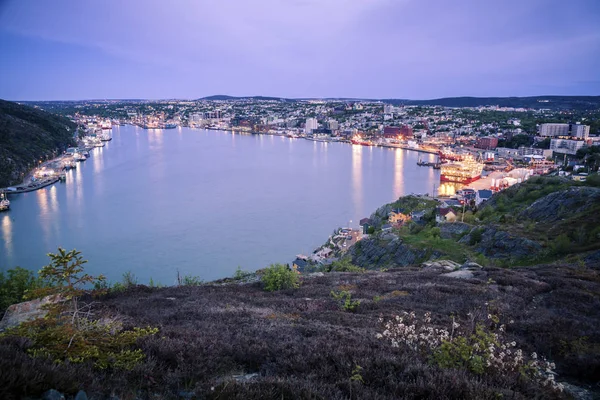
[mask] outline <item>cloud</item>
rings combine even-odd
[[[435,93],[436,87],[461,88],[466,92],[477,90],[492,81],[511,82],[502,86],[519,88],[517,83],[590,80],[595,71],[589,66],[600,61],[599,29],[595,22],[600,18],[600,7],[592,0],[575,0],[568,3],[555,0],[502,1],[456,0],[251,0],[180,0],[167,3],[156,0],[133,2],[56,0],[52,2],[15,0],[8,3],[0,17],[0,30],[54,42],[82,46],[127,61],[155,68],[172,74],[173,80],[182,79],[196,92],[202,87],[223,87],[218,92],[235,89],[255,93],[267,90],[272,94],[303,96],[335,95],[416,97],[420,93]]]

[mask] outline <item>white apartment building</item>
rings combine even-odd
[[[580,139],[588,139],[590,130],[590,126],[586,125],[577,124],[573,124],[572,126],[571,124],[571,132],[570,136],[573,137]]]
[[[305,128],[305,133],[307,134],[311,134],[313,130],[317,129],[318,125],[317,119],[315,118],[308,118],[306,119]]]
[[[560,153],[573,155],[581,148],[585,145],[585,141],[581,140],[563,139],[551,139],[550,144],[550,150]]]
[[[569,136],[570,124],[558,123],[544,123],[546,124],[541,124],[539,128],[539,132],[540,136],[548,137]]]
[[[540,125],[539,132],[540,136],[545,137],[572,137],[580,139],[587,139],[589,135],[590,128],[588,125],[576,124],[554,123],[546,123]]]

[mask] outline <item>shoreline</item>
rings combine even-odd
[[[405,145],[395,144],[372,144],[371,146],[365,145],[359,145],[357,146],[370,147],[377,147],[408,150],[424,153],[431,154],[438,154],[438,151],[411,147]],[[195,128],[187,127],[193,129],[201,129],[218,131],[230,133],[238,133],[250,135],[266,135],[271,136],[286,137],[291,138],[286,134],[272,133],[258,132],[250,131],[250,132],[238,130],[231,129],[213,128]],[[335,140],[317,139],[298,136],[300,137],[290,137],[296,139],[301,139],[311,141],[327,143],[345,143],[354,146],[356,145],[352,143],[346,139],[339,140]]]

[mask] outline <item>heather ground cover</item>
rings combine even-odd
[[[0,397],[5,399],[38,396],[50,387],[71,395],[82,389],[95,398],[157,398],[250,399],[254,398],[371,399],[428,398],[432,399],[567,398],[567,392],[558,392],[521,377],[519,373],[477,373],[462,367],[440,367],[427,356],[404,346],[394,347],[376,336],[384,330],[380,318],[387,320],[406,311],[421,315],[430,311],[432,326],[448,329],[453,319],[465,329],[477,323],[489,324],[487,317],[490,313],[506,322],[505,337],[526,354],[536,353],[556,363],[557,381],[575,383],[592,390],[600,378],[600,265],[591,263],[545,265],[516,269],[487,268],[474,272],[474,278],[463,280],[446,277],[441,270],[414,267],[362,273],[331,273],[304,278],[300,288],[266,292],[261,282],[242,284],[236,282],[160,288],[137,286],[96,299],[95,314],[129,326],[151,326],[160,329],[157,334],[139,340],[138,344],[147,357],[131,370],[97,369],[90,363],[54,363],[47,359],[30,357],[26,352],[29,340],[11,337],[0,339]],[[345,309],[330,293],[350,292],[352,300],[361,302],[354,310]]]

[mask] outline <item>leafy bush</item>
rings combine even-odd
[[[72,363],[81,363],[90,361],[99,369],[113,368],[130,370],[146,358],[141,349],[135,348],[137,340],[158,333],[158,328],[134,328],[130,330],[125,330],[117,323],[110,323],[102,324],[98,321],[90,321],[81,317],[68,315],[57,318],[39,319],[24,323],[14,328],[8,330],[1,336],[16,336],[31,339],[31,346],[27,351],[30,356],[35,357],[48,358],[57,363],[68,361]]]
[[[184,275],[180,283],[181,286],[199,286],[203,284],[203,280],[201,279],[197,276],[189,275]]]
[[[300,287],[300,279],[298,273],[292,270],[287,266],[280,264],[273,264],[269,267],[264,269],[263,274],[261,279],[264,285],[264,289],[267,291],[274,291],[286,289],[294,289]]]
[[[250,272],[242,270],[241,267],[238,266],[235,273],[234,274],[233,279],[237,280],[241,280],[252,274]]]
[[[336,292],[332,290],[330,294],[335,300],[339,302],[341,309],[351,312],[355,312],[360,304],[361,302],[357,300],[351,300],[351,292],[343,290],[339,292]]]
[[[551,252],[556,255],[563,255],[568,253],[571,249],[571,241],[567,235],[563,233],[556,237],[551,243]]]
[[[344,258],[346,259],[339,260],[334,262],[325,268],[326,272],[365,272],[365,269],[352,264],[351,260]]]
[[[469,245],[473,246],[474,245],[480,243],[482,239],[482,235],[485,229],[483,228],[478,228],[473,230],[470,234],[469,241]]]
[[[504,334],[506,327],[500,324],[498,315],[488,313],[487,324],[477,323],[474,330],[461,332],[457,329],[462,326],[453,318],[449,329],[438,329],[431,324],[431,313],[425,313],[421,321],[414,312],[406,312],[384,323],[384,329],[382,333],[375,334],[377,338],[390,341],[392,347],[405,347],[430,360],[439,367],[445,369],[463,369],[479,375],[486,373],[497,373],[502,374],[517,373],[544,386],[549,386],[558,391],[563,391],[563,385],[558,383],[554,382],[554,364],[544,360],[539,360],[537,354],[533,353],[528,358],[521,349],[516,348],[516,342],[505,339]]]
[[[18,267],[7,270],[6,275],[0,271],[0,314],[11,305],[24,301],[27,293],[40,287],[42,283],[40,279],[36,277],[34,273],[28,270]]]
[[[126,288],[128,288],[133,287],[138,285],[138,280],[136,276],[130,271],[126,271],[122,276],[122,285]]]

